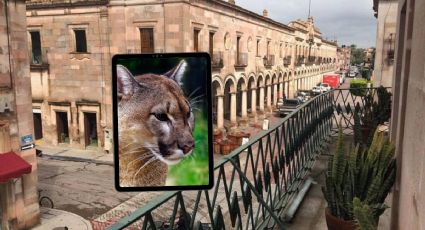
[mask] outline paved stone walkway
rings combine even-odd
[[[92,230],[91,223],[83,218],[75,214],[61,210],[45,208],[41,208],[41,224],[31,229],[34,230],[66,230],[64,229],[73,230]]]

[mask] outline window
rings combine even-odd
[[[216,33],[212,32],[209,32],[209,52],[212,57],[214,50],[214,34]]]
[[[42,62],[42,56],[41,45],[40,32],[38,31],[32,31],[30,32],[31,40],[31,52],[32,50],[31,57],[31,64],[41,64]]]
[[[283,50],[282,49],[283,45],[284,44],[280,43],[279,50],[279,57],[282,57],[283,55]]]
[[[87,51],[87,46],[86,31],[83,29],[74,29],[75,37],[75,52],[86,53]]]
[[[199,51],[199,36],[200,30],[198,29],[194,29],[194,39],[193,37],[194,45],[194,51],[197,52]]]
[[[236,43],[237,41],[236,48],[236,62],[239,63],[240,63],[240,41],[241,37],[239,36],[237,36],[237,38]]]
[[[269,56],[270,42],[271,41],[267,41],[267,47],[266,52],[266,56]]]
[[[257,39],[256,50],[256,55],[257,57],[260,56],[259,53],[259,47],[260,39]]]
[[[154,43],[153,28],[140,28],[141,47],[141,53],[154,53]]]

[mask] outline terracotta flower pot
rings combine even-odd
[[[234,148],[234,143],[232,141],[228,140],[222,140],[220,143],[221,150],[221,154],[224,155],[228,155]]]
[[[223,139],[223,132],[220,130],[215,130],[213,134],[213,141],[217,141],[216,140],[218,141],[222,139]]]
[[[213,148],[214,154],[220,154],[221,150],[221,148],[220,143],[221,139],[214,139],[213,144]]]
[[[236,133],[232,133],[228,134],[228,136],[229,140],[238,145],[238,146],[242,145],[242,138],[249,138],[250,136],[250,134],[245,132],[234,132]]]
[[[347,221],[334,216],[332,214],[329,208],[326,208],[325,210],[325,214],[327,225],[329,230],[357,230],[358,228],[358,227],[354,221]]]

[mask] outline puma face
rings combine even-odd
[[[190,154],[195,146],[195,142],[192,134],[194,127],[194,117],[190,103],[186,98],[179,84],[183,75],[187,65],[185,61],[181,61],[180,64],[173,69],[162,75],[148,74],[133,76],[124,66],[118,65],[117,68],[118,114],[119,132],[120,140],[126,141],[120,141],[120,145],[132,144],[138,147],[140,152],[152,154],[152,158],[155,158],[168,165],[172,165],[177,163]]]

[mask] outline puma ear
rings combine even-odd
[[[133,95],[135,85],[137,84],[133,76],[127,68],[121,65],[117,65],[117,93],[119,98],[123,98],[126,99]]]
[[[182,79],[187,68],[187,62],[184,60],[182,60],[177,66],[162,75],[169,77],[169,78],[174,80],[175,81],[180,85],[182,85]]]

